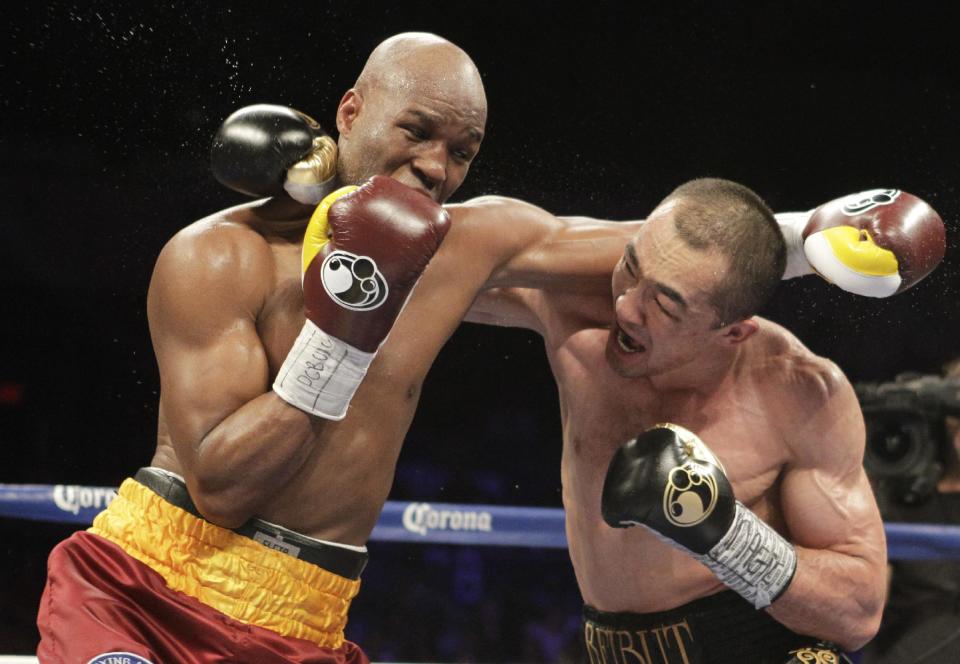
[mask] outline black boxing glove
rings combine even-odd
[[[448,213],[429,197],[386,176],[375,176],[360,187],[346,186],[328,195],[314,213],[306,229],[302,253],[302,275],[306,322],[274,381],[273,390],[287,402],[311,414],[335,420],[343,419],[352,397],[424,270],[448,231],[450,223]]]
[[[284,192],[305,205],[317,205],[335,186],[337,151],[336,143],[322,129],[316,121],[299,111],[284,106],[261,104],[242,108],[229,116],[216,133],[211,150],[211,166],[216,179],[229,188],[253,196],[276,196]]]
[[[603,520],[612,527],[645,526],[676,547],[691,554],[710,569],[722,582],[759,608],[765,608],[785,591],[793,577],[796,566],[796,553],[792,545],[734,498],[732,488],[719,461],[705,444],[692,432],[673,424],[661,424],[648,429],[619,449],[610,463],[603,488],[601,504]]]

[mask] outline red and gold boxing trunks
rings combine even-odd
[[[118,496],[86,532],[79,532],[57,545],[49,556],[47,581],[37,620],[42,639],[37,652],[40,662],[63,662],[71,664],[177,664],[219,662],[369,663],[361,649],[343,638],[348,609],[360,586],[359,575],[366,561],[366,553],[314,540],[256,519],[236,531],[221,528],[197,517],[182,482],[147,468],[122,484]],[[327,569],[317,563],[330,559]]]

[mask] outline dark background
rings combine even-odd
[[[144,304],[150,270],[161,246],[179,227],[243,198],[219,186],[208,172],[209,139],[223,118],[240,106],[264,101],[295,106],[331,128],[336,105],[376,43],[401,30],[428,30],[453,40],[473,55],[487,86],[490,117],[484,147],[456,201],[489,192],[524,198],[557,213],[642,219],[676,184],[706,174],[738,180],[757,190],[776,211],[803,209],[866,188],[897,186],[936,206],[948,226],[948,255],[940,269],[912,291],[884,301],[857,299],[810,278],[784,283],[766,315],[790,327],[812,350],[835,359],[853,381],[881,380],[907,370],[931,372],[960,349],[958,218],[958,54],[948,12],[915,2],[886,10],[828,2],[657,5],[592,3],[566,11],[556,3],[401,3],[383,6],[320,2],[218,3],[176,1],[139,6],[117,2],[51,2],[4,9],[0,77],[0,196],[0,481],[113,485],[149,460],[154,445],[158,377],[149,342]],[[560,506],[560,432],[556,394],[538,338],[527,333],[465,325],[442,351],[424,387],[421,406],[400,461],[393,498]],[[567,635],[579,604],[565,553],[373,545],[373,558],[347,631],[377,658],[560,659],[537,634]],[[73,528],[0,519],[0,652],[31,652],[37,638],[32,623],[43,582],[46,553]]]

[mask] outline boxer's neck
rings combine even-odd
[[[254,209],[258,217],[266,223],[278,222],[283,223],[297,221],[305,224],[316,207],[298,202],[286,195],[278,195],[264,200],[256,204]]]
[[[283,195],[267,199],[257,204],[251,209],[253,218],[252,223],[257,231],[265,235],[277,236],[292,241],[301,241],[307,223],[315,207],[305,205]]]
[[[655,390],[662,393],[671,392],[684,392],[705,396],[714,394],[731,374],[741,359],[742,349],[739,345],[728,349],[721,349],[690,362],[682,366],[659,375],[649,376],[650,383]]]

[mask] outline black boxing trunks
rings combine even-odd
[[[126,479],[109,507],[98,515],[91,529],[75,534],[55,547],[48,560],[48,578],[37,620],[42,639],[37,652],[41,662],[77,662],[196,663],[213,661],[294,662],[318,664],[369,664],[362,650],[343,638],[348,609],[360,586],[359,576],[367,559],[366,550],[323,542],[256,519],[235,530],[223,529],[199,517],[181,480],[156,469],[142,469],[134,479]]]
[[[850,660],[834,645],[822,642],[815,638],[794,633],[762,611],[757,610],[733,591],[725,591],[664,612],[650,613],[602,612],[588,606],[584,606],[582,630],[585,648],[584,661],[590,664],[763,664],[784,664],[792,662],[819,664],[849,664]]]

